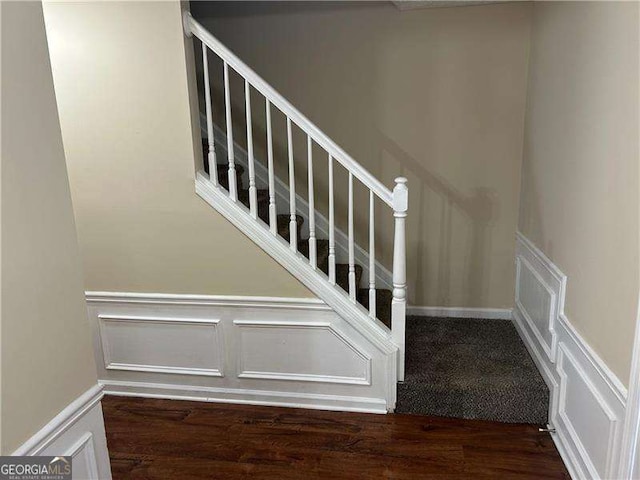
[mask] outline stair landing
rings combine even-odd
[[[543,425],[547,423],[549,400],[549,390],[510,320],[433,318],[425,317],[407,317],[406,372],[405,382],[399,384],[396,412],[517,423],[523,423]]]

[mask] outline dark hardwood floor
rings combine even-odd
[[[382,478],[405,479],[420,478],[435,479],[570,479],[549,434],[538,432],[534,426],[395,414],[381,415],[253,406],[107,396],[102,401],[114,480],[125,479],[229,479],[242,478],[265,479],[378,479]]]

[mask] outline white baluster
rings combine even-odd
[[[374,318],[376,317],[376,283],[375,260],[375,230],[374,203],[375,197],[373,191],[369,190],[370,204],[369,215],[370,219],[369,226],[369,308],[370,316]]]
[[[224,61],[224,80],[225,98],[226,120],[227,139],[228,165],[228,173],[229,191],[231,199],[235,201],[237,200],[237,186],[234,153],[234,145],[232,127],[231,105],[230,96],[228,65]]]
[[[393,191],[393,204],[395,223],[393,265],[392,333],[392,339],[399,348],[398,369],[398,380],[403,382],[404,378],[405,339],[406,297],[406,251],[405,222],[408,206],[408,191],[406,178],[400,177],[395,179],[396,185]]]
[[[288,149],[289,171],[290,209],[290,220],[289,225],[290,247],[292,251],[297,251],[297,229],[296,206],[295,183],[293,148],[292,137],[292,127],[290,118],[287,117],[287,135]]]
[[[307,134],[308,160],[308,183],[309,205],[309,259],[312,268],[316,269],[317,265],[317,247],[315,229],[315,217],[314,194],[313,165],[312,154],[312,138]]]
[[[334,186],[333,163],[333,159],[330,153],[328,156],[329,178],[329,250],[328,263],[329,261],[328,270],[330,283],[335,285],[336,269],[335,243],[334,220]]]
[[[207,155],[209,170],[209,174],[210,180],[214,185],[218,185],[218,179],[216,158],[214,140],[211,98],[209,74],[208,63],[208,49],[205,43],[202,43],[202,51],[204,75],[205,97],[205,103],[207,127],[208,151]]]
[[[258,218],[257,192],[255,178],[255,171],[253,145],[252,130],[252,120],[250,98],[250,87],[249,83],[245,78],[245,104],[246,116],[247,138],[248,168],[249,166],[249,198],[250,212],[254,219]]]
[[[349,266],[348,279],[350,299],[355,303],[356,301],[356,278],[354,258],[354,214],[353,209],[354,205],[353,198],[353,174],[349,172],[348,214],[348,232],[349,240],[348,244]]]
[[[275,182],[273,160],[273,145],[271,119],[271,105],[269,100],[265,98],[266,110],[267,142],[268,168],[269,196],[269,220],[270,230],[273,235],[277,235],[277,213],[275,199]]]

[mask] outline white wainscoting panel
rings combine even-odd
[[[385,413],[395,407],[396,383],[396,352],[384,349],[363,335],[318,299],[303,299],[93,292],[87,292],[88,311],[92,327],[99,381],[105,388],[105,393],[224,402]]]
[[[547,261],[546,257],[527,239],[519,233],[516,251],[516,295],[515,302],[517,310],[524,317],[526,324],[551,363],[555,363],[557,345],[556,320],[564,308],[564,298],[566,286],[566,276],[554,265]]]
[[[96,385],[75,400],[32,437],[13,453],[13,455],[64,456],[72,456],[72,476],[74,480],[111,480],[111,473],[102,412],[100,401],[103,395],[101,385]]]
[[[556,431],[553,438],[564,461],[574,479],[614,479],[618,468],[622,428],[620,424],[624,421],[627,391],[619,380],[574,328],[564,313],[564,302],[567,278],[541,251],[518,232],[516,255],[516,307],[514,311],[514,323],[551,391],[549,423]]]
[[[602,397],[595,386],[588,380],[586,372],[581,368],[579,362],[566,349],[562,343],[559,350],[557,371],[560,377],[560,390],[557,423],[562,424],[563,430],[569,432],[569,438],[575,443],[574,447],[581,453],[584,458],[585,467],[593,478],[604,478],[607,470],[608,452],[612,449],[618,424],[618,420],[613,410]],[[590,412],[588,422],[581,412]]]
[[[72,456],[73,476],[76,479],[96,479],[100,478],[99,473],[99,469],[95,449],[95,443],[93,433],[87,432],[78,439],[78,441],[67,450],[66,455]]]
[[[238,378],[249,378],[308,381],[362,385],[371,385],[371,358],[361,351],[351,342],[332,328],[330,323],[317,322],[313,323],[272,321],[234,320],[233,324],[240,329],[238,333],[239,340],[238,351]]]
[[[222,376],[222,343],[218,329],[219,319],[190,319],[153,316],[98,315],[98,323],[105,368],[112,370],[142,371],[194,375]]]

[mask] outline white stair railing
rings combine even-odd
[[[289,242],[292,251],[298,252],[295,178],[292,132],[294,125],[306,135],[307,143],[310,235],[309,242],[309,267],[317,271],[316,241],[314,223],[314,201],[312,148],[314,143],[328,154],[329,182],[329,251],[328,282],[336,285],[334,175],[334,160],[347,170],[349,177],[348,209],[349,245],[348,296],[355,304],[357,291],[354,255],[354,179],[358,181],[368,189],[369,197],[369,316],[376,318],[375,261],[375,235],[374,204],[376,196],[394,212],[393,288],[391,327],[391,338],[399,348],[398,369],[398,380],[404,380],[405,323],[406,311],[406,245],[405,226],[408,204],[407,180],[402,177],[396,178],[394,190],[390,190],[345,152],[283,97],[201,25],[187,12],[184,16],[184,28],[187,35],[193,35],[202,42],[210,183],[218,187],[217,168],[213,139],[213,121],[207,52],[212,51],[222,61],[228,161],[228,195],[235,203],[238,199],[231,107],[230,68],[244,80],[245,104],[249,168],[249,209],[252,217],[257,221],[257,200],[254,167],[250,92],[252,88],[265,98],[269,184],[269,229],[273,236],[277,234],[277,220],[275,200],[271,107],[275,108],[284,114],[287,124],[287,140],[290,200]]]

